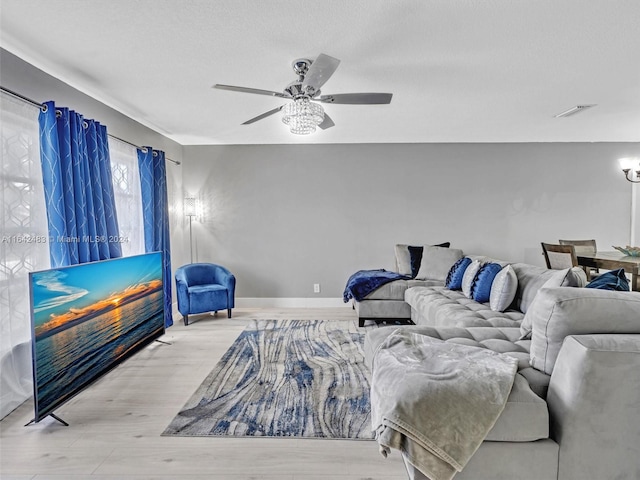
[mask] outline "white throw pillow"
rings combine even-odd
[[[442,281],[443,286],[448,273],[451,268],[463,255],[462,250],[435,246],[424,246],[423,253],[419,270],[415,278],[419,280],[437,280]]]
[[[411,275],[411,262],[410,253],[408,249],[408,245],[404,244],[395,244],[396,270],[397,272],[403,275]]]
[[[510,306],[514,299],[517,292],[518,284],[517,276],[511,265],[507,265],[497,274],[491,286],[490,301],[489,301],[491,310],[496,311],[503,312]]]
[[[479,260],[473,260],[470,264],[465,271],[462,282],[462,291],[464,295],[468,298],[472,298],[471,289],[475,277],[484,263]]]

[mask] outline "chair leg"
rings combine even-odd
[[[188,324],[188,315],[183,315],[183,317],[184,325],[187,326]]]
[[[230,308],[228,309],[227,310],[228,318],[230,319],[232,316],[232,309]]]

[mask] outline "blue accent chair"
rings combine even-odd
[[[235,287],[236,281],[235,276],[225,268],[219,265],[208,263],[193,263],[178,268],[175,274],[178,308],[183,317],[184,325],[188,325],[188,315],[227,309],[228,318],[231,318],[231,313],[234,306]]]

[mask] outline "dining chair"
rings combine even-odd
[[[564,245],[573,245],[575,248],[576,256],[585,255],[595,255],[597,251],[596,239],[580,240],[573,240],[559,239],[559,244]],[[587,273],[588,279],[592,279],[599,275],[600,272],[598,268],[594,267],[590,268],[585,267],[585,273]]]
[[[578,262],[574,245],[551,244],[542,242],[541,244],[547,267],[550,269],[563,269],[578,266]]]
[[[565,245],[572,245],[575,247],[575,251],[578,256],[582,254],[591,255],[595,254],[597,252],[596,239],[582,240],[570,240],[560,239],[558,244]]]

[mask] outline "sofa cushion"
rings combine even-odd
[[[226,305],[228,294],[226,286],[217,284],[212,284],[210,285],[195,285],[188,287],[189,303],[189,313],[191,314],[208,312],[212,310],[212,305]]]
[[[471,298],[472,294],[471,290],[473,282],[477,273],[485,262],[479,259],[473,259],[470,265],[466,269],[464,273],[461,288],[462,292],[467,298]]]
[[[518,291],[516,295],[516,307],[525,314],[529,306],[533,301],[540,288],[549,281],[556,286],[560,286],[563,273],[559,270],[552,270],[541,267],[520,263],[516,263],[512,265],[518,279]]]
[[[584,270],[580,267],[572,267],[564,278],[561,286],[566,287],[584,287],[588,282],[587,276]]]
[[[521,374],[517,374],[512,388],[503,411],[484,441],[513,442],[529,442],[549,438],[549,414],[546,401],[534,392],[525,378]]]
[[[531,366],[551,375],[564,338],[570,335],[610,333],[627,333],[636,334],[640,333],[640,292],[621,292],[595,289],[573,288],[543,288],[527,313],[532,326],[530,360]]]
[[[497,274],[492,285],[490,295],[490,308],[495,311],[503,312],[508,309],[514,299],[517,292],[518,282],[516,274],[511,265],[507,265]]]
[[[482,303],[488,302],[490,298],[491,288],[495,278],[502,268],[498,263],[489,263],[483,265],[479,270],[472,283],[471,290],[471,297],[476,301]]]
[[[432,286],[430,287],[415,287],[407,289],[405,293],[405,300],[416,314],[412,316],[414,323],[424,325],[440,327],[448,326],[465,327],[518,327],[524,316],[521,312],[514,310],[508,310],[504,312],[493,311],[488,303],[479,303],[466,297],[462,292],[449,290],[441,286]]]
[[[552,273],[548,280],[541,285],[540,288],[553,288],[570,286],[571,287],[584,287],[586,284],[586,274],[579,266],[571,269],[557,270],[547,270]],[[526,314],[521,324],[521,333],[523,337],[530,337],[532,328],[531,320],[533,316],[527,317]],[[530,282],[530,291],[528,294],[533,300],[538,291],[532,291],[532,285],[536,286],[536,282]],[[548,274],[538,277],[543,278]]]
[[[415,277],[419,268],[423,251],[424,245],[413,246],[405,244],[396,244],[395,247],[396,271],[401,274],[406,275],[410,275],[412,278]],[[450,246],[450,242],[445,242],[434,246],[444,247],[445,248]]]
[[[552,270],[532,265],[521,263],[516,263],[512,265],[518,279],[518,291],[516,295],[516,307],[523,313],[525,313],[533,301],[537,293],[543,286],[548,287],[557,287],[561,286],[582,287],[586,284],[586,275],[582,269],[578,267],[561,270]]]
[[[415,279],[429,279],[441,281],[443,285],[449,271],[456,261],[463,257],[463,250],[434,246],[424,246],[420,269]]]
[[[410,279],[408,280],[396,280],[383,285],[378,288],[363,298],[363,300],[399,300],[403,301],[405,292],[409,288],[419,286],[441,286],[442,282],[435,280],[420,280]]]
[[[523,373],[529,370],[527,353],[529,341],[518,341],[519,332],[517,328],[436,328],[416,326],[383,327],[369,331],[365,337],[364,353],[367,365],[371,368],[375,352],[388,336],[398,329],[404,329],[452,343],[468,345],[485,348],[514,357],[518,360],[519,373],[516,377],[505,408],[487,437],[486,441],[500,441],[523,442],[548,438],[549,425],[548,410],[545,401],[536,394]],[[545,388],[549,381],[549,376],[544,376],[546,381]]]

